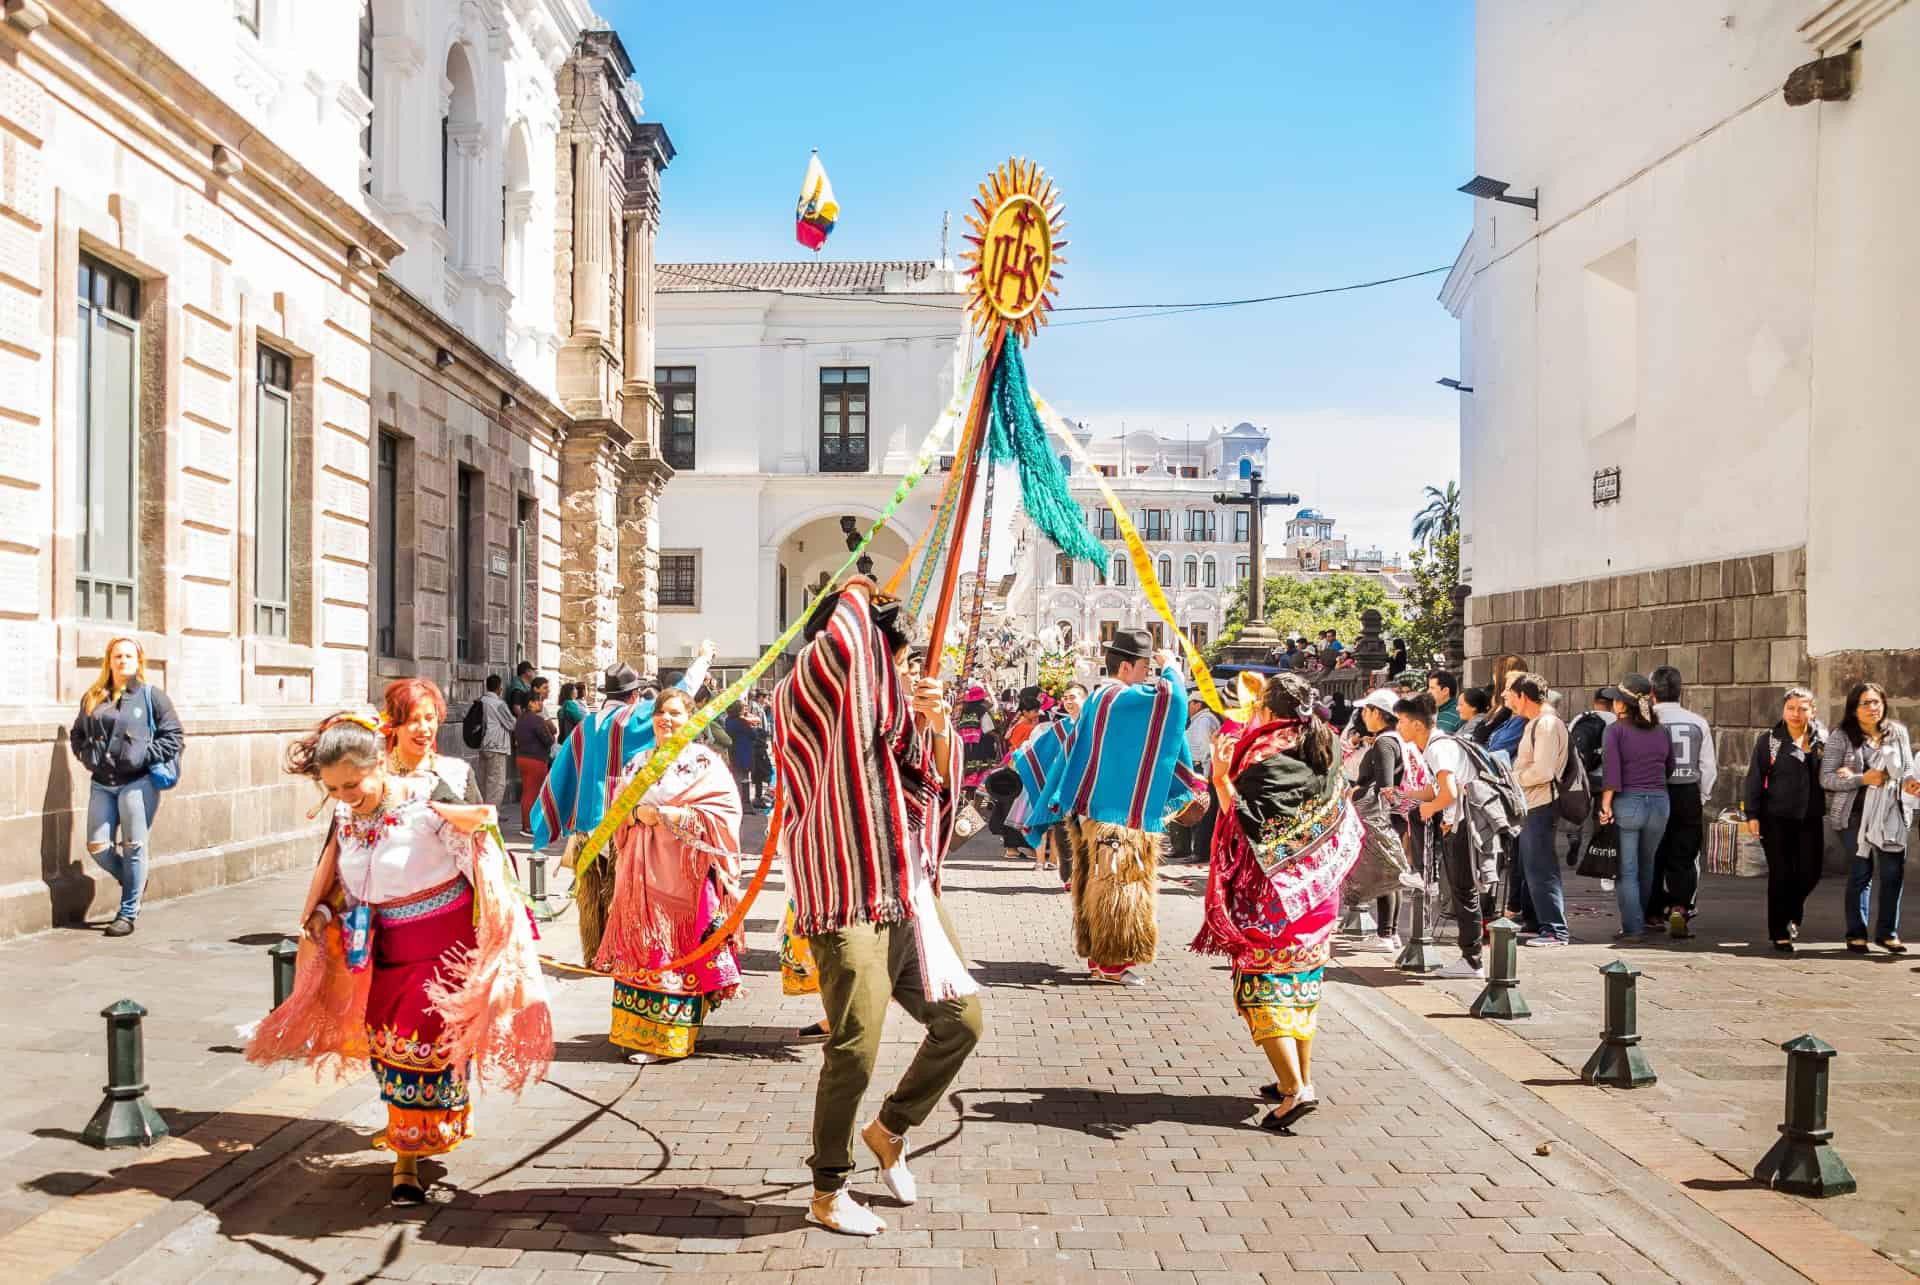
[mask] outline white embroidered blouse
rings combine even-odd
[[[408,900],[450,881],[457,875],[473,878],[473,837],[460,833],[423,800],[391,805],[370,817],[356,817],[345,804],[336,804],[335,816],[339,880],[350,902],[381,905]]]

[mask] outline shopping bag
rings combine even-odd
[[[1618,878],[1620,838],[1617,823],[1609,822],[1598,827],[1581,857],[1576,873],[1589,877],[1608,879]]]

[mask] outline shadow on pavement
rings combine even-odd
[[[1255,1129],[1248,1117],[1254,1112],[1246,1099],[1216,1094],[1185,1095],[1156,1092],[1112,1092],[1079,1087],[1045,1087],[1029,1089],[974,1089],[952,1095],[955,1106],[962,1111],[963,1121],[1039,1124],[1112,1142],[1139,1126],[1175,1121],[1185,1124],[1238,1129]],[[968,1099],[995,1092],[1017,1096],[984,1102]]]
[[[1046,961],[989,961],[975,960],[971,967],[972,976],[983,986],[1031,989],[1081,983],[1087,980],[1087,974],[1081,969],[1068,970]]]

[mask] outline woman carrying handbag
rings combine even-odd
[[[149,835],[161,791],[175,785],[185,736],[174,708],[162,689],[147,683],[143,649],[131,638],[114,638],[105,650],[100,672],[82,699],[80,712],[70,730],[70,746],[77,759],[88,768],[92,778],[87,819],[87,853],[121,885],[121,901],[116,915],[105,931],[107,937],[123,937],[133,933],[146,880]]]

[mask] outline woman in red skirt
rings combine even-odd
[[[247,1050],[250,1061],[332,1061],[343,1077],[364,1056],[379,1079],[388,1122],[372,1144],[394,1154],[393,1202],[416,1205],[426,1198],[418,1160],[450,1151],[470,1134],[468,1079],[487,1077],[515,1092],[543,1076],[552,1054],[551,1017],[528,918],[507,880],[491,807],[428,802],[425,782],[391,772],[377,724],[370,718],[346,712],[332,716],[288,748],[287,770],[320,782],[333,806],[333,821],[302,912],[303,933],[293,995],[264,1020]]]

